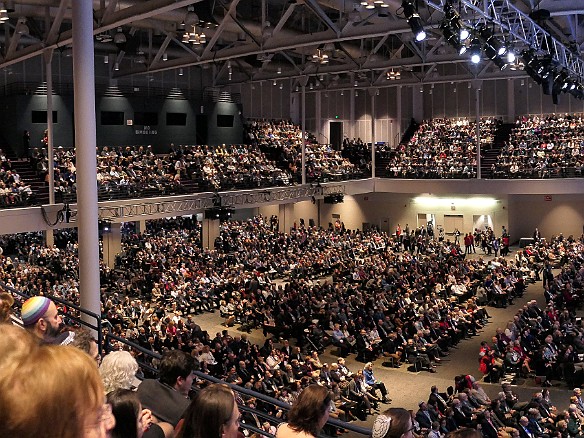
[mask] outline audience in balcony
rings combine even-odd
[[[550,178],[581,177],[584,164],[584,126],[582,114],[554,114],[549,116],[535,116],[531,117],[523,116],[518,119],[509,139],[502,148],[499,156],[491,171],[493,178]]]
[[[378,156],[385,165],[385,176],[392,178],[432,178],[436,179],[449,178],[476,178],[476,122],[463,119],[433,119],[428,121],[424,121],[407,144],[401,144],[395,149],[388,146],[379,149]],[[499,123],[496,119],[487,118],[481,120],[481,142],[483,148],[492,145],[494,133]]]
[[[277,162],[280,168],[289,170],[294,177],[296,182],[301,182],[302,158],[302,131],[300,127],[288,121],[277,121],[255,120],[248,123],[245,128],[245,135],[250,144],[258,147]],[[322,182],[334,180],[344,180],[356,178],[362,176],[354,164],[342,156],[340,151],[334,150],[329,144],[319,144],[314,136],[306,131],[306,147],[305,151],[306,169],[306,174],[308,182]]]

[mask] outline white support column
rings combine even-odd
[[[220,221],[217,219],[203,219],[202,226],[202,243],[203,249],[214,249],[215,240],[220,234]]]
[[[278,217],[279,223],[279,232],[289,233],[291,228],[293,227],[294,219],[294,212],[295,208],[293,203],[288,204],[281,204],[277,207],[279,207]]]
[[[349,129],[350,135],[350,139],[355,139],[356,137],[356,131],[355,110],[355,92],[354,88],[349,90],[350,94],[350,111],[349,115],[350,131]]]
[[[301,172],[302,177],[301,182],[303,185],[306,184],[306,85],[305,82],[302,86],[302,104],[301,102],[302,109],[301,113],[302,115],[301,119],[302,127],[301,125],[302,131],[302,140],[301,159],[301,163],[302,167]]]
[[[507,81],[507,118],[506,123],[514,123],[516,119],[515,108],[515,100],[514,87],[515,79],[509,78]]]
[[[476,85],[475,92],[475,101],[476,123],[476,139],[477,139],[476,149],[477,159],[476,157],[477,165],[477,179],[481,179],[481,147],[480,124],[480,87]]]
[[[52,229],[48,229],[44,231],[44,235],[45,245],[47,247],[52,247],[54,244],[54,230]]]
[[[100,315],[100,286],[97,187],[96,152],[95,82],[94,77],[93,10],[93,2],[89,0],[77,0],[72,2],[73,64],[74,86],[75,141],[76,151],[78,213],[77,217],[79,240],[79,251],[80,307]],[[87,318],[87,322],[94,323],[91,318]]]
[[[377,89],[373,88],[368,89],[371,99],[371,146],[372,144],[371,151],[371,177],[375,178],[376,174],[375,167],[376,162],[375,159],[375,151],[376,133],[375,126],[376,122],[375,117],[375,104]]]
[[[394,138],[397,138],[397,142],[392,139],[394,142],[393,147],[397,147],[400,140],[401,142],[403,122],[402,117],[402,86],[398,86],[396,92],[396,106],[397,130],[396,134]]]
[[[146,220],[140,220],[135,222],[136,224],[136,232],[139,233],[144,233],[146,230]]]
[[[316,133],[319,143],[325,143],[324,138],[324,133],[322,123],[322,91],[318,91],[315,95],[315,121]]]
[[[420,92],[421,88],[423,91],[422,84],[412,86],[411,90],[412,100],[412,116],[417,122],[421,122],[424,118],[423,111],[424,101],[423,97],[423,92]]]
[[[53,101],[52,96],[53,92],[52,71],[52,59],[53,51],[51,50],[44,53],[44,57],[46,64],[47,101],[47,148],[48,164],[49,186],[49,204],[55,204],[54,175],[54,154],[53,131]]]
[[[121,251],[121,223],[111,223],[110,226],[110,232],[102,234],[103,261],[108,267],[113,269],[115,264],[115,258]]]

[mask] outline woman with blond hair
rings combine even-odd
[[[136,377],[136,373],[139,368],[137,361],[128,351],[115,351],[106,355],[102,360],[99,370],[104,385],[105,393],[108,393],[116,389],[134,389],[138,386],[140,382]]]
[[[115,420],[111,412],[111,407],[105,401],[103,387],[95,361],[88,355],[79,349],[68,346],[39,345],[33,341],[25,341],[11,344],[2,343],[0,351],[2,359],[0,369],[0,437],[36,438],[107,438],[115,425]],[[24,331],[14,326],[0,324],[0,339],[11,337],[25,338],[30,336]]]

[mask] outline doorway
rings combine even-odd
[[[330,141],[333,149],[337,150],[341,150],[343,138],[343,122],[335,122],[331,121],[329,126],[330,132]]]
[[[195,126],[196,131],[195,136],[197,144],[204,145],[208,144],[208,118],[206,114],[197,114],[196,117],[196,128]]]
[[[473,215],[473,230],[476,229],[483,231],[490,227],[492,230],[493,228],[493,224],[492,219],[490,215]]]

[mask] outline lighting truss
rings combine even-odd
[[[510,0],[459,0],[461,8],[464,12],[463,17],[474,16],[470,21],[473,27],[493,25],[502,33],[510,35],[516,40],[515,44],[520,42],[540,53],[549,53],[555,62],[566,69],[575,77],[584,83],[584,60],[575,54],[536,23],[527,15],[512,4]],[[428,6],[443,12],[450,0],[425,0]]]

